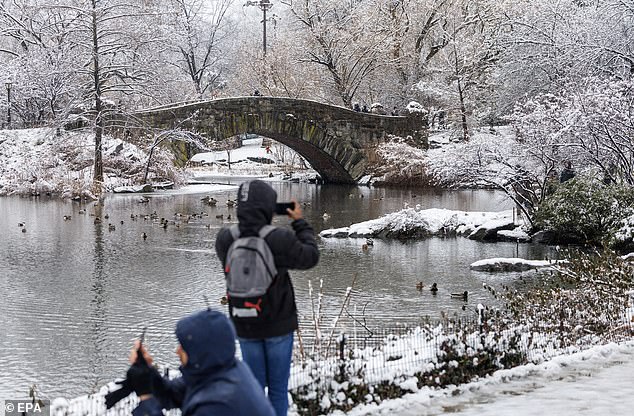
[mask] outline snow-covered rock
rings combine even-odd
[[[511,230],[501,230],[497,232],[497,239],[501,241],[510,241],[529,242],[531,238],[521,227],[517,227]]]
[[[487,241],[496,240],[498,235],[498,231],[508,230],[512,230],[516,228],[516,224],[512,218],[504,218],[488,221],[476,228],[468,237],[469,239],[481,241]]]
[[[470,235],[480,227],[488,223],[492,227],[501,224],[507,224],[512,223],[512,211],[490,212],[471,212],[432,208],[424,210],[417,210],[413,208],[409,208],[372,220],[354,224],[348,227],[324,230],[320,233],[320,237],[351,238],[360,238],[373,237],[402,239],[407,238],[422,238],[435,235]]]
[[[474,262],[470,265],[470,269],[477,271],[497,272],[524,271],[548,267],[552,267],[564,261],[540,260],[528,260],[520,258],[493,258],[489,259],[485,259]]]

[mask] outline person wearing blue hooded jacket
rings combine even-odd
[[[132,416],[155,416],[163,415],[162,409],[180,408],[183,416],[200,416],[204,415],[225,416],[274,416],[274,410],[248,367],[235,357],[236,347],[236,337],[234,327],[226,316],[220,312],[207,309],[181,319],[177,324],[175,333],[179,343],[176,351],[182,364],[180,368],[182,377],[172,379],[162,378],[152,366],[152,358],[145,348],[138,341],[130,355],[131,366],[127,374],[127,379],[139,398],[140,402]],[[144,360],[136,360],[139,351],[143,354]]]

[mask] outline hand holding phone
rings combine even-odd
[[[286,210],[290,209],[291,211],[295,209],[295,202],[293,201],[294,202],[280,203],[276,203],[275,214],[278,215],[289,215],[288,211]]]
[[[142,333],[138,340],[135,342],[134,346],[130,352],[129,359],[130,364],[145,364],[151,366],[153,362],[153,358],[145,348],[143,344],[146,328],[144,328]]]

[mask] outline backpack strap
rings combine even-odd
[[[276,229],[276,227],[271,225],[264,225],[259,231],[259,236],[264,239],[266,236]]]
[[[264,239],[266,236],[276,229],[276,227],[271,225],[264,225],[259,231],[259,236]],[[234,240],[236,240],[240,238],[240,232],[238,224],[235,224],[230,227],[229,228],[231,234]]]

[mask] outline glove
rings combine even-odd
[[[132,389],[128,380],[126,379],[122,381],[118,381],[115,383],[122,386],[118,389],[108,393],[105,396],[105,400],[106,408],[109,409],[113,407],[117,403],[132,393]]]
[[[139,397],[142,395],[152,394],[153,390],[154,369],[147,365],[144,360],[141,364],[138,360],[135,364],[131,365],[127,372],[126,378],[131,388]]]

